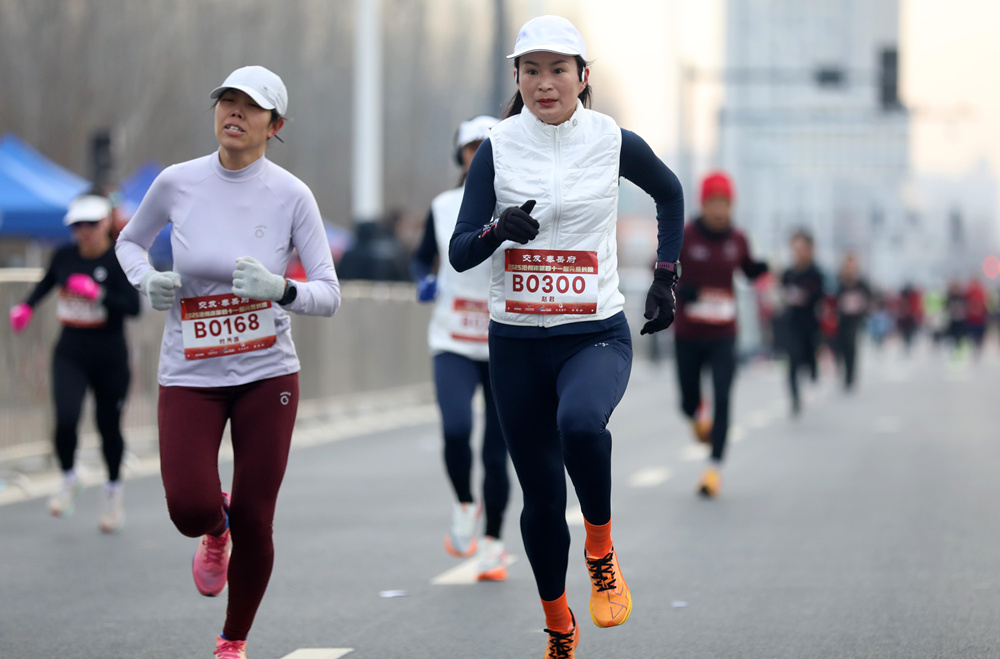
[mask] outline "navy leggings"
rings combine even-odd
[[[735,348],[735,339],[705,340],[689,340],[675,339],[677,369],[681,395],[681,405],[683,413],[690,419],[694,419],[698,407],[701,402],[701,373],[706,364],[711,368],[714,398],[714,414],[711,435],[712,447],[711,458],[718,463],[723,460],[727,441],[731,400],[730,395],[736,369]]]
[[[473,425],[472,400],[478,386],[482,386],[485,405],[485,422],[482,455],[484,468],[483,497],[486,521],[485,535],[499,539],[509,495],[509,479],[507,469],[507,454],[491,387],[488,362],[473,360],[455,353],[443,352],[433,357],[434,377],[439,407],[441,411],[444,440],[444,462],[457,499],[464,504],[473,502],[471,487],[472,457],[471,436]]]
[[[525,549],[535,577],[540,598],[549,601],[559,598],[565,591],[570,535],[566,519],[567,495],[565,473],[569,472],[585,519],[596,526],[608,523],[611,518],[611,459],[612,437],[606,426],[612,412],[625,392],[631,370],[632,348],[628,325],[624,323],[599,333],[555,336],[541,339],[503,338],[490,333],[490,363],[494,394],[506,443],[524,495],[521,528]]]

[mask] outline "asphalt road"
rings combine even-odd
[[[572,551],[567,596],[583,622],[578,658],[847,658],[1000,657],[1000,403],[1000,357],[995,349],[978,361],[957,361],[926,349],[906,359],[895,350],[863,353],[859,389],[849,396],[840,391],[830,371],[807,392],[804,415],[790,419],[780,364],[757,364],[742,369],[737,385],[733,440],[720,499],[706,502],[693,494],[704,460],[677,411],[672,363],[659,368],[637,362],[627,395],[614,415],[614,538],[635,601],[631,619],[623,627],[601,631],[586,620],[589,584],[581,556],[583,529],[571,494]],[[472,584],[441,544],[450,517],[450,497],[439,455],[438,431],[431,408],[416,406],[348,432],[314,422],[307,433],[314,444],[293,450],[275,521],[276,560],[272,580],[250,638],[250,659],[335,659],[351,648],[348,659],[541,657],[544,650],[543,618],[516,524],[520,503],[516,489],[504,531],[514,562],[507,583]],[[127,526],[113,537],[97,532],[99,487],[87,488],[73,518],[49,518],[44,497],[0,504],[0,658],[210,658],[225,612],[225,600],[197,596],[189,573],[195,542],[176,533],[168,518],[154,460],[140,458],[127,485]],[[405,597],[382,597],[382,591],[405,591]]]

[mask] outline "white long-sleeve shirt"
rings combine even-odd
[[[237,385],[296,372],[301,368],[291,336],[288,311],[309,315],[332,316],[341,303],[340,288],[318,207],[309,188],[292,174],[263,157],[242,170],[230,171],[221,166],[217,152],[207,156],[166,168],[156,179],[132,219],[119,236],[115,252],[130,282],[137,287],[151,267],[146,256],[154,239],[168,222],[172,223],[171,240],[175,271],[182,279],[176,302],[168,312],[159,359],[158,380],[162,386],[213,387]],[[231,295],[236,258],[251,255],[273,273],[284,274],[294,247],[298,252],[309,281],[296,284],[297,298],[284,308],[272,302],[271,308],[244,313],[241,318],[214,314],[232,313],[239,299]],[[251,326],[273,312],[274,339],[253,337],[258,346],[245,351],[206,357],[206,341],[244,341],[233,325],[246,329],[248,317]],[[188,313],[182,323],[181,299],[187,299]],[[214,309],[198,315],[190,312],[199,305]],[[196,332],[192,317],[202,318]]]

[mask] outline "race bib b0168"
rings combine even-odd
[[[595,251],[524,249],[506,249],[505,254],[505,289],[506,311],[512,313],[541,314],[593,314],[597,313],[598,291],[598,257]]]
[[[276,341],[273,302],[252,300],[225,294],[181,299],[181,319],[185,359],[191,360],[227,356],[266,349],[274,345]]]

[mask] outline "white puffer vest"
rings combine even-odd
[[[557,126],[547,125],[525,109],[494,127],[490,132],[495,171],[496,217],[509,206],[519,206],[531,198],[537,202],[531,214],[540,224],[539,235],[524,246],[506,241],[493,253],[489,305],[491,319],[509,325],[551,327],[576,322],[608,319],[622,310],[624,299],[618,288],[616,233],[621,143],[621,131],[613,118],[587,109],[578,101],[576,110],[569,120]]]
[[[454,231],[464,194],[464,186],[438,194],[431,204],[438,252],[441,256],[437,278],[437,298],[428,330],[428,339],[431,352],[451,352],[478,361],[488,361],[488,332],[489,316],[487,300],[490,282],[490,263],[486,261],[465,272],[459,273],[452,267],[448,258],[450,240]]]

